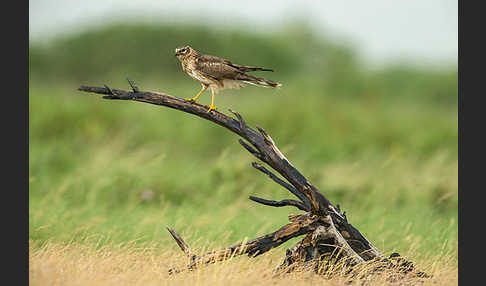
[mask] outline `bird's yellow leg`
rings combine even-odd
[[[203,85],[202,88],[196,96],[192,98],[185,98],[186,101],[196,102],[198,98],[208,87],[208,86]]]
[[[214,105],[214,98],[215,96],[214,91],[215,90],[211,89],[212,93],[212,97],[211,104],[209,107],[208,111],[207,111],[208,113],[212,111],[212,110],[216,110],[216,107]]]

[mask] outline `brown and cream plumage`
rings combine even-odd
[[[208,112],[215,109],[214,102],[214,96],[220,89],[227,88],[239,89],[247,84],[268,87],[278,87],[282,84],[266,79],[253,76],[245,73],[252,71],[273,71],[272,69],[268,69],[257,67],[246,66],[234,64],[228,60],[214,56],[201,54],[189,46],[182,46],[175,49],[175,55],[181,63],[183,70],[190,76],[201,83],[202,87],[201,91],[194,97],[185,100],[196,102],[197,98],[210,86],[212,93],[212,102],[209,108]]]

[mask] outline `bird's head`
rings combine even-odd
[[[181,46],[176,48],[175,51],[175,56],[180,59],[184,58],[188,55],[192,53],[194,51],[191,47],[186,45],[187,46]]]

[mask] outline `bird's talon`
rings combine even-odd
[[[210,104],[208,111],[206,112],[210,113],[212,110],[216,110],[215,106],[211,105]]]
[[[192,103],[195,103],[197,101],[193,98],[184,98],[185,101],[188,101]]]

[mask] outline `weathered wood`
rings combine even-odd
[[[166,228],[172,236],[178,245],[181,249],[189,258],[194,259],[194,257],[195,255],[191,252],[189,247],[185,242],[180,236],[180,235],[175,232],[176,231],[170,228],[171,227],[166,227]]]
[[[293,206],[299,208],[299,209],[304,211],[308,211],[308,208],[301,202],[294,200],[287,199],[279,201],[269,200],[264,199],[252,196],[250,196],[249,199],[258,203],[264,204],[264,205],[277,207],[288,206]]]
[[[279,178],[260,164],[256,162],[252,162],[252,166],[265,174],[274,181],[288,190],[302,201],[306,209],[304,210],[309,211],[310,209],[310,203],[308,198],[289,184]]]
[[[224,127],[242,137],[239,142],[247,151],[279,173],[285,180],[281,179],[260,164],[253,161],[252,166],[295,195],[299,200],[286,200],[276,201],[250,196],[251,200],[266,205],[275,207],[288,206],[294,206],[307,213],[289,215],[290,223],[272,233],[199,256],[192,253],[189,247],[180,236],[173,229],[166,227],[181,249],[190,259],[190,264],[184,269],[194,269],[197,265],[214,263],[238,255],[246,254],[251,257],[255,257],[272,249],[295,237],[306,235],[294,248],[288,250],[284,261],[277,269],[289,269],[300,264],[313,265],[315,272],[325,257],[335,257],[344,261],[346,265],[360,265],[367,261],[386,260],[379,250],[374,246],[353,226],[349,222],[339,206],[335,208],[328,199],[297,170],[277,147],[275,142],[263,128],[258,126],[256,130],[248,127],[242,116],[237,112],[230,110],[236,117],[235,119],[217,111],[208,112],[208,107],[176,97],[161,93],[140,91],[133,81],[127,79],[133,91],[112,89],[107,86],[101,87],[82,86],[77,90],[94,93],[104,94],[103,98],[115,100],[129,100],[164,106],[195,115]],[[171,269],[171,274],[182,270]]]
[[[132,88],[133,92],[136,92],[134,93],[140,92],[139,88],[136,85],[131,79],[127,78],[127,80]]]
[[[185,244],[181,237],[173,230],[168,227],[167,228],[183,251],[189,256],[191,257],[191,261],[187,268],[188,269],[194,269],[197,265],[204,264],[209,264],[228,259],[235,256],[246,254],[250,257],[256,257],[282,244],[291,239],[305,234],[319,226],[318,220],[308,217],[302,217],[302,219],[293,221],[274,232],[248,241],[232,245],[222,249],[208,252],[200,256],[192,256],[192,252],[188,251],[189,247]],[[179,245],[182,240],[183,246]]]
[[[312,268],[317,272],[322,272],[323,267],[333,258],[339,259],[343,261],[342,265],[353,266],[366,261],[355,252],[335,227],[330,217],[327,216],[321,219],[322,224],[315,228],[313,232],[309,232],[304,239],[297,244],[294,248],[287,250],[286,257],[283,263],[276,268],[274,272],[289,272],[298,267],[305,265]]]

